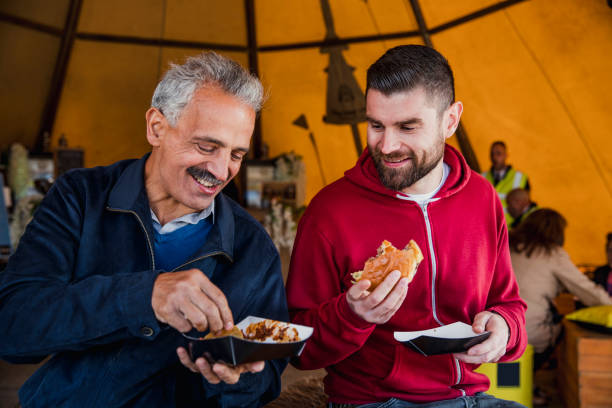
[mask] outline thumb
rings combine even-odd
[[[485,331],[485,328],[488,321],[491,317],[492,313],[488,312],[484,311],[486,312],[481,312],[479,313],[475,316],[473,324],[472,323],[472,328],[475,333],[481,333]]]
[[[265,362],[263,361],[256,361],[258,362],[249,363],[247,366],[248,371],[251,373],[255,373],[259,372],[263,370],[265,366]]]

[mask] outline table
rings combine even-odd
[[[583,328],[573,322],[563,319],[565,334],[560,347],[558,373],[558,384],[560,393],[567,408],[612,408],[612,335],[601,333]]]

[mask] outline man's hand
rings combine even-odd
[[[467,352],[454,354],[456,358],[467,363],[479,364],[491,362],[497,362],[506,352],[506,348],[509,337],[509,329],[507,324],[503,317],[498,314],[487,311],[484,311],[477,314],[472,325],[474,332],[479,333],[490,330],[491,334],[487,340],[470,348]]]
[[[186,349],[180,346],[177,350],[177,354],[182,364],[193,372],[201,374],[210,384],[217,384],[221,382],[229,384],[234,384],[238,382],[241,374],[246,372],[255,373],[262,371],[265,366],[265,362],[261,361],[243,364],[234,367],[221,363],[215,363],[211,365],[205,358],[201,357],[197,358],[195,362],[192,361]]]
[[[156,317],[160,322],[168,324],[181,332],[186,332],[194,328],[200,331],[205,331],[208,327],[212,331],[218,331],[224,329],[230,330],[233,326],[233,317],[224,294],[197,268],[184,271],[160,274],[155,281],[152,294],[152,306]]]
[[[380,324],[386,323],[395,313],[400,307],[406,296],[408,288],[408,278],[401,278],[401,273],[396,270],[391,272],[379,286],[371,293],[367,290],[371,283],[367,280],[360,281],[355,284],[347,291],[346,298],[350,308],[353,312],[364,320],[371,323]]]

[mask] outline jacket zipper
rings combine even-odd
[[[427,209],[428,203],[419,204],[425,220],[428,241],[428,245],[431,256],[431,263],[432,273],[431,288],[432,310],[433,316],[437,323],[442,326],[444,324],[439,319],[437,315],[436,305],[435,286],[437,271],[437,265],[435,252],[434,250],[431,226]],[[459,384],[461,380],[462,374],[459,362],[454,356],[453,358],[457,374],[457,378],[455,385]],[[463,389],[459,388],[463,396],[467,395]]]
[[[108,210],[117,212],[130,213],[136,217],[140,224],[146,237],[151,256],[152,268],[153,270],[157,269],[155,267],[154,253],[150,238],[143,223],[141,219],[135,211],[129,210],[116,209],[107,207]],[[223,254],[232,262],[234,262],[232,258],[224,252],[220,251],[217,251],[188,261],[174,268],[171,272],[174,272],[188,264],[195,262],[199,260],[207,258],[211,256]]]
[[[180,265],[173,269],[172,270],[171,272],[174,272],[183,267],[189,264],[209,257],[217,255],[222,255],[226,256],[233,264],[233,259],[226,253],[222,251],[217,251],[210,253],[188,261]]]
[[[153,249],[150,238],[145,227],[143,222],[139,216],[135,211],[130,210],[116,209],[109,207],[106,208],[110,211],[126,213],[130,213],[134,215],[140,224],[145,235],[148,245],[150,253],[152,266],[152,270],[156,269]]]

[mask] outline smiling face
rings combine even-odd
[[[421,86],[408,91],[396,92],[388,96],[374,89],[368,90],[366,101],[366,113],[368,120],[367,138],[369,151],[371,153],[382,183],[389,189],[411,194],[423,194],[434,190],[440,181],[442,174],[442,159],[444,152],[445,139],[453,134],[458,124],[462,109],[461,102],[456,102],[443,112],[438,112],[438,106]]]
[[[162,224],[183,215],[194,212],[198,212],[210,206],[214,198],[238,172],[243,158],[247,154],[255,120],[255,111],[248,105],[231,95],[216,87],[204,87],[195,91],[191,100],[183,110],[175,127],[171,126],[159,110],[152,108],[147,112],[147,139],[153,147],[151,155],[147,161],[145,173],[147,192],[151,207]]]

